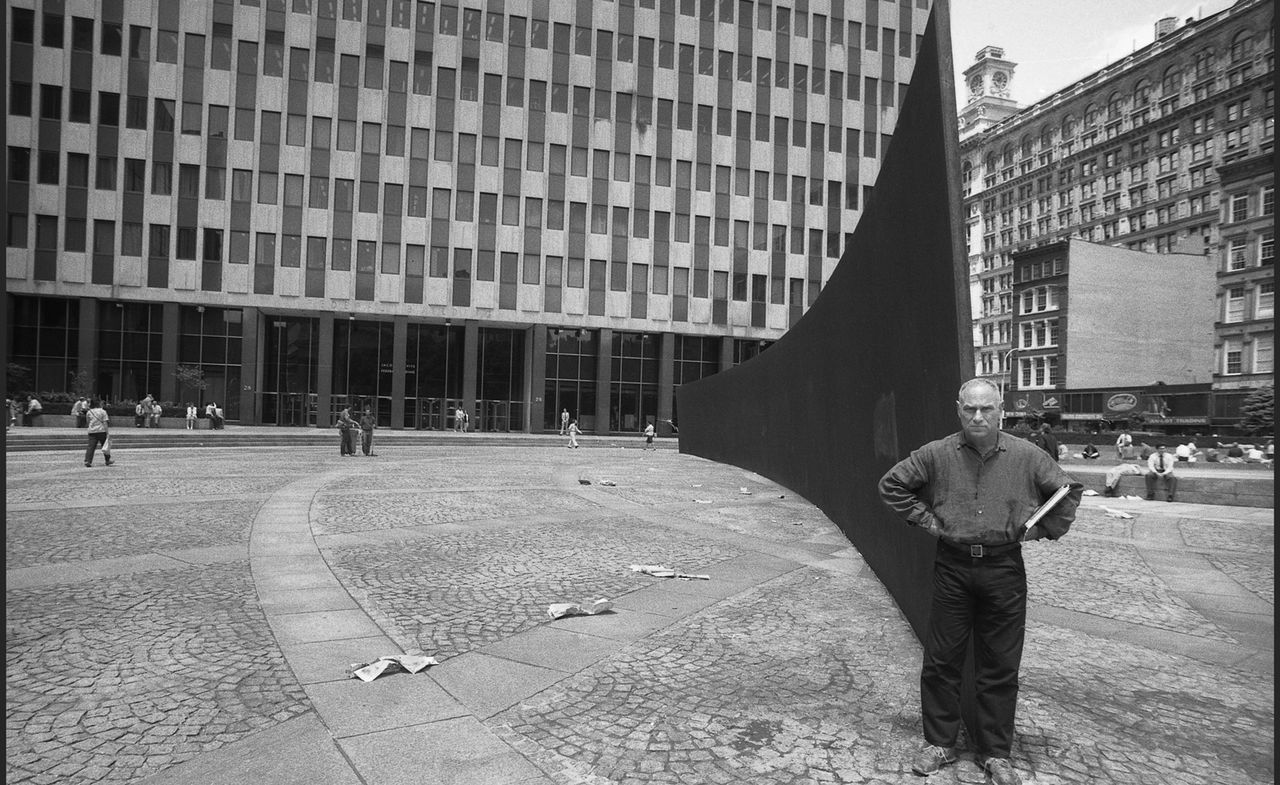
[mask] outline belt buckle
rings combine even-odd
[[[973,558],[981,558],[985,556],[983,544],[970,544],[969,547],[970,556]]]

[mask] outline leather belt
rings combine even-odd
[[[1000,555],[1019,548],[1021,543],[1015,542],[998,545],[966,544],[954,543],[940,538],[939,542],[949,550],[957,554],[973,558],[986,558]]]

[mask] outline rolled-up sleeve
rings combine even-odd
[[[919,496],[919,491],[928,484],[930,479],[929,462],[925,451],[921,449],[916,451],[890,469],[881,479],[878,487],[882,502],[908,523],[915,526],[927,527],[936,518],[929,505]]]

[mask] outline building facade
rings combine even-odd
[[[1025,371],[1009,363],[1019,353],[1013,254],[1072,237],[1157,254],[1185,251],[1209,255],[1219,272],[1214,356],[1206,366],[1195,369],[1198,379],[1239,394],[1218,396],[1227,418],[1248,390],[1272,379],[1274,342],[1274,169],[1274,5],[1260,0],[1240,0],[1230,8],[1201,20],[1159,20],[1155,42],[1045,99],[995,123],[984,123],[976,110],[993,99],[981,83],[961,113],[962,174],[971,278],[976,373],[1002,382]],[[1008,62],[993,58],[987,48],[969,72],[992,74],[1008,71]]]
[[[1102,420],[1121,427],[1145,426],[1167,430],[1204,429],[1216,424],[1211,418],[1212,384],[1203,370],[1213,362],[1218,270],[1212,259],[1201,254],[1156,254],[1072,239],[1013,253],[1014,347],[1010,364],[1015,371],[1005,394],[1006,412],[1013,417],[1033,417],[1073,430],[1094,430]]]
[[[30,369],[29,391],[66,391],[78,377],[109,400],[216,401],[240,422],[327,425],[344,405],[372,406],[384,428],[449,427],[458,406],[483,430],[556,428],[564,408],[588,431],[633,431],[678,420],[673,393],[678,386],[752,357],[785,332],[817,297],[852,233],[892,132],[929,12],[927,0],[795,0],[448,1],[364,0],[196,0],[180,3],[20,1],[10,4],[6,277],[9,361]],[[206,387],[182,386],[177,369],[200,368]]]

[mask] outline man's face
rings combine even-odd
[[[987,385],[975,385],[962,392],[957,404],[957,410],[962,430],[971,439],[981,441],[993,438],[998,429],[1002,411],[1002,402],[997,391]]]

